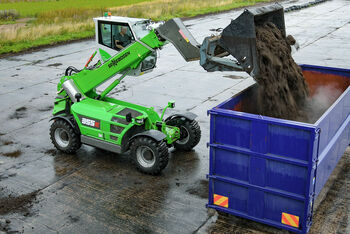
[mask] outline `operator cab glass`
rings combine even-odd
[[[140,40],[145,36],[150,33],[150,29],[149,31],[148,26],[150,24],[150,20],[142,20],[144,21],[139,21],[133,24],[132,27],[134,33],[137,39]],[[154,51],[142,62],[141,67],[141,72],[144,72],[152,70],[155,66],[156,65],[157,57],[156,51]]]
[[[128,24],[125,23],[99,22],[99,43],[112,49],[119,51],[123,49],[133,42],[135,40],[131,30]]]
[[[117,21],[97,20],[97,24],[98,36],[97,34],[98,44],[99,44],[115,51],[117,54],[137,40],[140,40],[144,37],[149,34],[151,30],[149,28],[150,20],[126,21],[119,22]],[[146,58],[145,57],[138,67],[128,74],[131,75],[139,75],[143,73],[151,71],[155,68],[157,59],[157,54],[154,49]],[[105,51],[113,56],[114,56],[112,51]],[[104,51],[107,48],[103,48]]]
[[[149,23],[150,25],[150,20],[145,20],[143,21],[139,21],[133,24],[132,26],[133,32],[134,32],[136,37],[140,40],[141,39],[149,33],[151,31],[148,28]]]

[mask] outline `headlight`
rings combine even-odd
[[[141,119],[135,119],[135,122],[139,124],[143,124],[144,123],[144,119],[143,118]]]

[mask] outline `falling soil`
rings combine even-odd
[[[1,197],[0,200],[0,215],[4,215],[10,213],[10,212],[21,211],[25,211],[30,207],[31,207],[33,203],[36,199],[37,194],[38,196],[38,191],[34,191],[34,192],[22,195],[15,197],[12,195],[10,195],[6,197]]]
[[[7,157],[11,157],[15,158],[20,156],[22,153],[20,150],[16,150],[16,151],[4,153],[1,153],[1,155],[3,155]]]
[[[283,34],[273,23],[270,22],[256,27],[257,47],[260,72],[256,79],[259,85],[258,98],[258,110],[259,114],[274,117],[295,120],[306,119],[305,114],[301,111],[299,107],[304,105],[304,103],[309,94],[307,85],[303,76],[301,68],[295,63],[291,55],[291,49],[290,45],[294,44],[296,40],[291,36],[285,37]]]

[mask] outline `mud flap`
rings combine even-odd
[[[152,129],[152,130],[145,131],[140,133],[136,134],[130,138],[130,141],[139,136],[144,136],[149,137],[155,140],[155,141],[159,142],[165,139],[166,137],[166,136],[163,132],[155,130]]]

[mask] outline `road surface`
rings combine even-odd
[[[169,165],[160,176],[147,176],[136,171],[126,155],[118,155],[83,145],[76,155],[65,155],[55,150],[49,139],[50,118],[56,91],[56,85],[67,66],[72,65],[81,68],[94,50],[94,40],[89,40],[40,50],[36,52],[0,59],[0,197],[17,196],[39,190],[39,194],[29,208],[16,210],[0,215],[0,231],[9,231],[31,233],[205,233],[283,233],[283,231],[250,221],[234,217],[226,217],[206,208],[208,185],[206,178],[209,154],[206,146],[209,132],[209,117],[205,114],[208,110],[254,83],[253,79],[246,74],[236,72],[206,73],[197,62],[186,63],[172,45],[168,45],[160,52],[157,67],[152,73],[137,77],[127,77],[112,96],[142,105],[153,106],[159,111],[171,100],[176,100],[176,109],[191,111],[197,114],[202,131],[202,140],[193,152],[185,153],[171,149]],[[300,50],[293,55],[297,63],[349,68],[350,54],[350,0],[333,0],[303,10],[286,13],[285,17],[287,33],[294,35],[300,45]],[[350,171],[350,156],[346,153],[318,203],[311,233],[350,233]],[[205,16],[184,21],[199,42],[205,37],[213,33],[210,29],[224,27],[243,10],[233,11]],[[294,0],[281,2],[285,7],[306,2]]]

